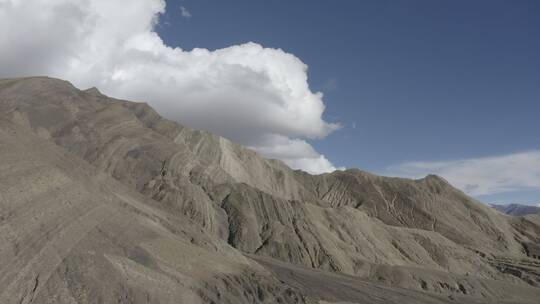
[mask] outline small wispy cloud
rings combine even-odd
[[[384,173],[389,175],[413,178],[420,178],[428,174],[436,174],[443,177],[456,187],[471,195],[484,195],[523,190],[540,189],[540,151],[529,151],[498,156],[444,161],[426,161],[408,162],[393,166],[388,167]]]
[[[180,6],[181,16],[185,18],[191,18],[192,16],[190,12],[183,6]]]

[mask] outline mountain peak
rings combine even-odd
[[[96,87],[93,87],[89,88],[83,91],[91,95],[98,96],[104,96]]]

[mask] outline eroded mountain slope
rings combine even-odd
[[[94,90],[80,91],[67,82],[48,78],[0,80],[0,108],[3,118],[54,143],[96,167],[97,171],[115,178],[132,189],[144,194],[155,208],[171,217],[188,218],[202,227],[206,233],[247,253],[276,258],[288,262],[309,267],[355,275],[394,286],[452,295],[458,294],[490,299],[506,298],[521,301],[536,294],[540,278],[535,260],[529,258],[522,244],[538,243],[535,223],[531,222],[524,231],[506,217],[471,199],[435,175],[416,180],[381,177],[357,170],[337,171],[331,174],[312,176],[300,171],[292,171],[280,161],[263,159],[254,152],[207,132],[193,130],[162,118],[146,104],[111,99]],[[515,294],[499,287],[501,282],[515,289],[523,288],[529,291]],[[533,266],[522,267],[521,263],[528,263]]]
[[[0,118],[0,240],[0,303],[238,303],[305,303],[306,297],[282,284],[256,263],[251,261],[219,239],[209,235],[185,218],[164,213],[154,207],[155,203],[136,193],[46,140],[41,139]]]

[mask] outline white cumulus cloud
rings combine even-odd
[[[455,186],[469,194],[474,195],[484,195],[515,191],[527,189],[540,189],[540,151],[529,151],[498,156],[457,160],[433,162],[427,161],[409,162],[387,168],[386,173],[391,175],[414,178],[419,178],[429,174],[436,174],[442,176]]]
[[[320,154],[308,143],[304,140],[298,139],[292,139],[284,136],[276,135],[271,135],[263,138],[258,147],[252,147],[264,155],[271,155],[275,158],[283,160],[293,168],[301,168],[305,171],[316,174],[318,173],[332,171],[336,169],[344,170],[345,167],[335,168],[329,160],[325,156]],[[333,168],[330,170],[327,168]]]
[[[307,66],[297,57],[280,49],[267,48],[252,42],[213,50],[200,48],[189,51],[167,46],[154,30],[160,16],[166,10],[163,0],[74,0],[0,0],[0,77],[46,75],[67,79],[82,88],[95,86],[105,93],[115,97],[148,102],[161,114],[191,127],[208,130],[250,147],[269,157],[281,159],[294,168],[316,173],[332,171],[336,168],[305,140],[322,138],[339,128],[338,124],[326,122],[322,117],[325,107],[322,93],[310,91],[307,76]]]

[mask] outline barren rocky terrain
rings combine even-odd
[[[538,303],[540,296],[540,216],[513,217],[505,215],[469,197],[438,176],[429,176],[418,180],[384,177],[353,169],[318,175],[292,170],[279,160],[267,160],[252,151],[213,134],[192,129],[162,118],[147,104],[114,99],[101,94],[97,89],[79,90],[66,81],[43,77],[0,80],[0,303]]]

